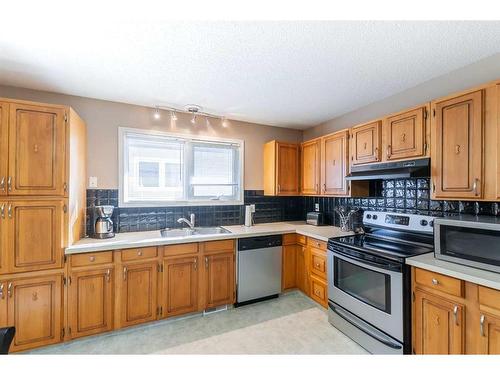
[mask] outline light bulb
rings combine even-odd
[[[174,122],[175,120],[176,122],[177,118],[175,111],[171,111],[171,118]]]
[[[193,116],[190,122],[193,124],[197,123],[196,122],[196,116],[194,113]]]
[[[228,127],[227,126],[227,122],[225,118],[226,117],[222,117],[221,119],[221,123],[224,128]]]
[[[156,119],[160,119],[160,115],[159,108],[158,106],[155,107],[154,118]]]

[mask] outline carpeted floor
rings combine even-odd
[[[187,318],[163,321],[152,324],[93,337],[31,351],[34,354],[366,354],[366,351],[328,323],[326,311],[298,292],[293,292],[276,299],[204,316],[198,314]]]

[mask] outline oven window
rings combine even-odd
[[[334,257],[334,283],[336,287],[359,300],[387,313],[391,314],[391,290],[390,275],[365,268],[336,257]]]
[[[440,245],[442,254],[471,260],[496,265],[500,265],[500,232],[491,230],[454,226],[440,225]]]

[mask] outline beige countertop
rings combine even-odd
[[[500,274],[476,268],[441,260],[435,258],[433,253],[428,253],[406,259],[406,263],[412,266],[424,269],[460,279],[495,289],[500,289]]]
[[[242,225],[232,226],[223,226],[231,233],[164,238],[160,236],[160,231],[131,232],[127,233],[119,233],[110,239],[103,239],[85,238],[66,248],[65,254],[71,254],[100,251],[163,245],[208,241],[226,239],[234,239],[248,237],[292,233],[297,233],[320,240],[325,241],[332,237],[339,237],[354,234],[351,232],[342,232],[339,227],[329,226],[316,226],[308,225],[304,222],[280,222],[276,223],[257,224],[251,227],[246,227]]]

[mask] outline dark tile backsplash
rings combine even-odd
[[[499,204],[494,202],[448,201],[435,201],[430,199],[430,184],[428,178],[386,180],[381,182],[376,190],[378,196],[362,198],[302,197],[274,197],[264,196],[263,191],[257,190],[244,190],[244,204],[256,204],[256,212],[254,216],[255,223],[304,220],[307,212],[314,211],[315,202],[319,204],[320,209],[325,215],[325,223],[339,226],[339,219],[333,208],[337,206],[344,206],[360,209],[350,224],[355,228],[361,225],[362,214],[363,210],[375,210],[424,214],[436,216],[463,214],[484,215],[500,215]],[[108,204],[116,207],[112,217],[115,232],[158,230],[166,227],[170,228],[181,227],[176,220],[181,217],[189,217],[189,213],[195,213],[198,226],[236,225],[244,223],[244,205],[217,206],[186,206],[164,207],[118,208],[118,190],[112,189],[87,189],[87,208],[97,205]],[[92,225],[87,214],[87,233],[92,234]]]
[[[157,230],[165,228],[182,227],[183,224],[177,223],[177,219],[181,217],[188,218],[191,213],[195,213],[197,225],[204,226],[236,225],[244,223],[245,205],[213,206],[187,206],[130,208],[118,207],[118,190],[112,189],[87,189],[87,202],[88,212],[94,205],[111,205],[115,207],[112,218],[115,232],[123,232]],[[255,190],[244,190],[244,204],[256,204],[256,211],[254,218],[255,223],[260,223],[284,221],[303,220],[304,216],[303,197],[269,197],[263,195],[263,191]],[[87,213],[87,233],[91,234],[93,230],[89,215]]]

